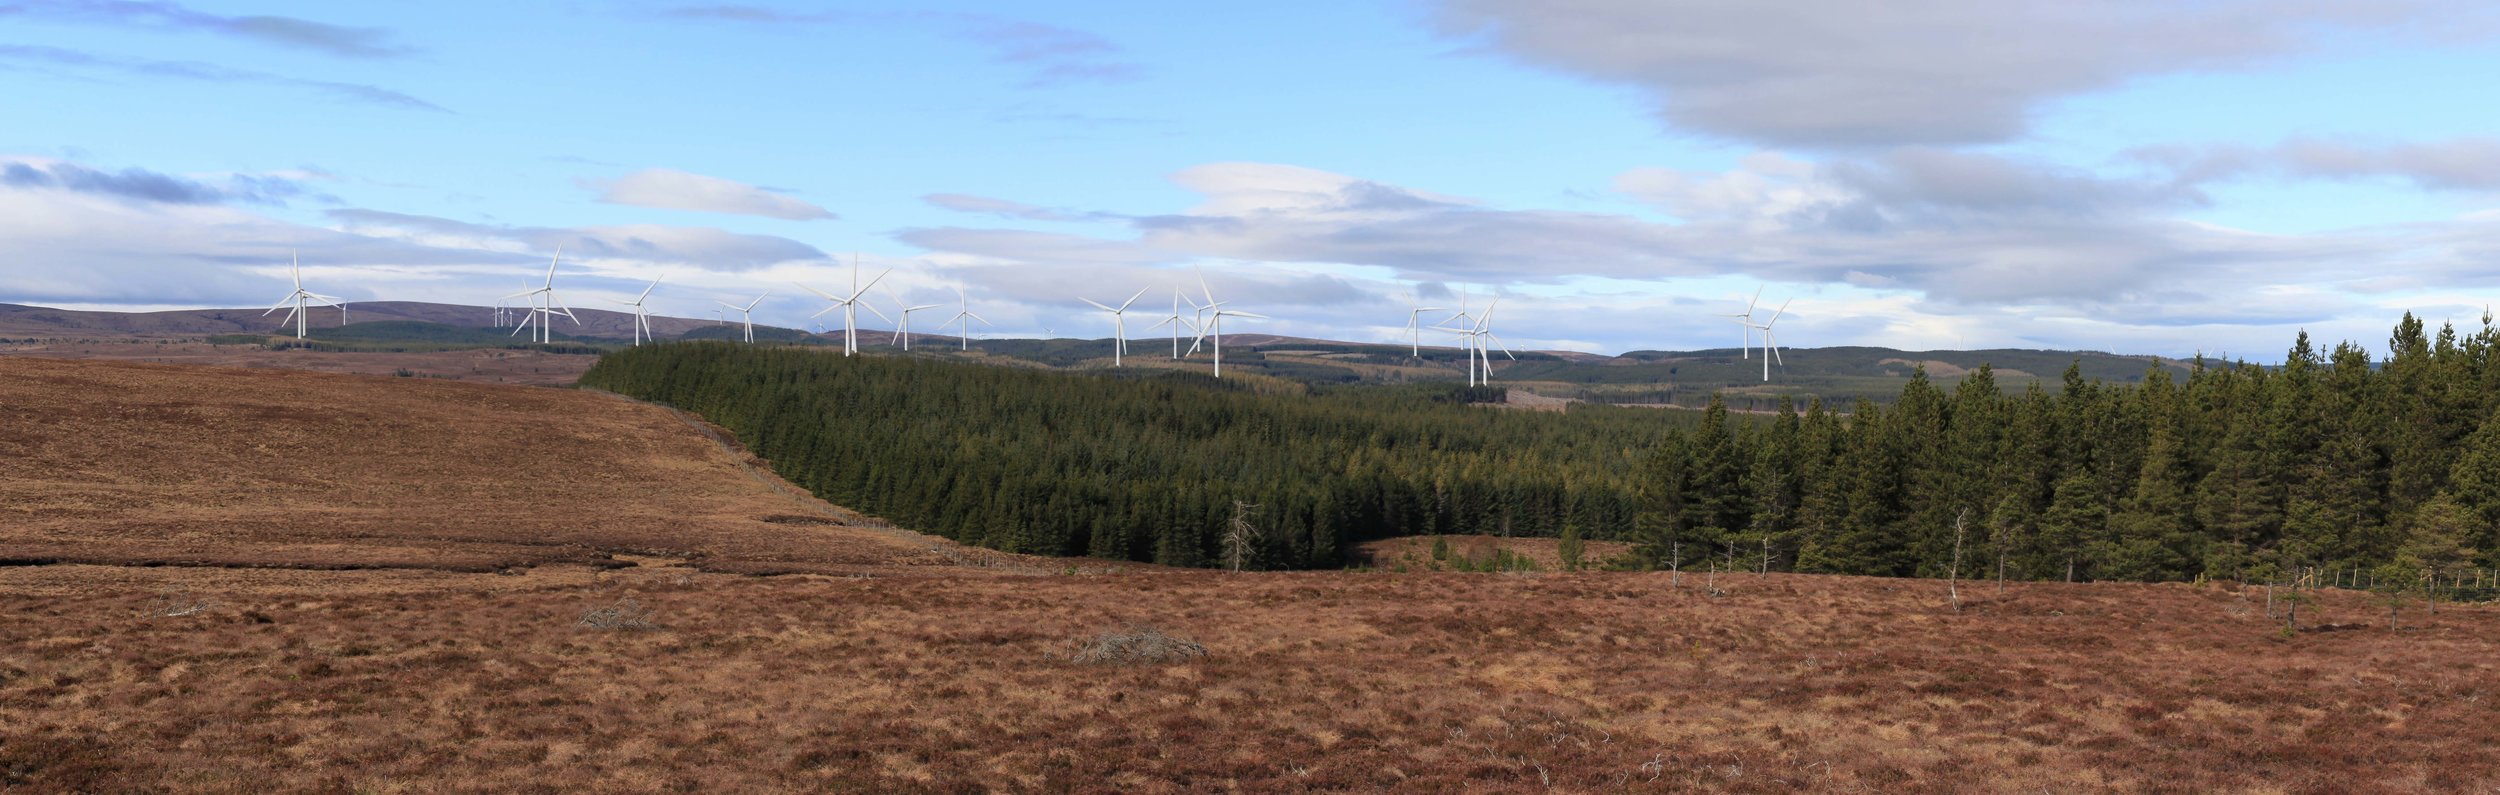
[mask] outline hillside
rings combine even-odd
[[[947,563],[943,542],[844,525],[849,515],[775,489],[759,468],[711,442],[699,427],[663,409],[591,392],[273,370],[247,370],[11,357],[0,362],[0,501],[11,517],[0,529],[0,560],[24,563],[500,571],[557,565],[615,567],[629,554],[680,559],[701,570],[837,572],[900,563]]]
[[[2487,720],[2500,651],[2500,611],[2484,605],[2398,606],[2353,591],[2308,590],[2289,634],[2277,616],[2291,594],[2237,586],[1961,582],[1957,609],[1945,582],[1779,574],[1346,572],[1229,574],[998,556],[882,529],[788,492],[672,412],[591,392],[308,373],[11,358],[0,369],[0,613],[0,707],[0,788],[31,793],[154,791],[442,791],[501,781],[527,791],[1966,791],[2020,791],[2045,783],[2115,791],[2461,792],[2500,776],[2500,737]],[[1083,655],[1149,629],[1201,645],[1203,656]]]
[[[1887,402],[1922,364],[1938,382],[1951,385],[1967,371],[1991,363],[2001,384],[2014,391],[2043,380],[2053,387],[2072,363],[2086,380],[2134,384],[2159,360],[2176,376],[2187,373],[2187,363],[2106,353],[2009,349],[1973,351],[1905,351],[1870,347],[1790,348],[1765,384],[1758,361],[1732,349],[1630,352],[1617,356],[1548,351],[1518,351],[1515,359],[1497,355],[1493,373],[1499,383],[1549,397],[1610,403],[1700,405],[1716,392],[1767,400],[1781,395],[1845,405],[1860,397]],[[1465,380],[1465,360],[1458,348],[1426,347],[1417,357],[1405,346],[1246,333],[1226,335],[1227,369],[1315,384]],[[177,340],[230,334],[276,336],[279,323],[255,310],[192,310],[145,313],[85,312],[0,304],[0,338],[99,341],[115,339]],[[519,342],[507,329],[486,328],[490,308],[407,302],[352,303],[347,327],[337,327],[335,310],[318,310],[311,336],[338,346],[503,346]],[[1109,367],[1110,339],[983,339],[963,353],[952,336],[914,334],[915,356],[966,357],[997,363],[1076,369]],[[576,308],[581,324],[557,323],[558,341],[607,346],[631,337],[630,314]],[[1171,360],[1169,337],[1133,339],[1127,365],[1142,369],[1206,369],[1207,351],[1180,362]],[[654,316],[654,331],[664,339],[736,340],[739,329],[710,320]],[[758,325],[759,343],[838,344],[838,332],[819,336],[795,329]],[[862,343],[871,354],[900,353],[887,330],[862,329]]]

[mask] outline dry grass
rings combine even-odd
[[[525,350],[463,350],[403,353],[328,352],[305,350],[272,351],[244,345],[212,345],[179,339],[143,340],[66,341],[0,344],[0,357],[28,357],[175,364],[262,369],[286,369],[345,374],[394,376],[405,369],[414,377],[517,385],[570,386],[598,359],[597,355],[548,353]]]
[[[0,495],[0,544],[19,544],[30,520],[50,533],[93,533],[102,558],[170,534],[211,488],[276,482],[257,497],[313,488],[390,492],[399,517],[351,523],[308,502],[234,501],[234,524],[211,524],[260,566],[333,562],[392,544],[460,560],[485,543],[557,548],[506,574],[420,566],[338,570],[59,564],[0,569],[0,789],[34,792],[1212,791],[2253,792],[2492,792],[2500,774],[2500,612],[2461,604],[2386,631],[2381,607],[2363,595],[2331,592],[2302,611],[2308,624],[2361,627],[2278,637],[2258,591],[2180,586],[2020,584],[2000,598],[1986,585],[1955,614],[1938,582],[1748,574],[1720,577],[1718,599],[1665,574],[1221,573],[1140,569],[1104,576],[990,576],[993,569],[922,562],[926,551],[862,527],[761,522],[791,504],[674,418],[598,395],[426,384],[395,399],[329,375],[229,389],[220,371],[184,380],[144,367],[94,408],[15,409],[46,380],[103,374],[35,372],[0,359]],[[333,412],[374,400],[375,449],[427,461],[399,416],[437,422],[428,399],[488,418],[455,431],[481,433],[508,410],[555,417],[548,439],[595,438],[564,451],[635,450],[563,483],[508,485],[490,468],[443,462],[328,473],[253,454],[218,459],[209,440],[163,442],[181,467],[79,446],[67,429],[167,428],[155,379],[187,384],[194,425],[237,440],[279,433],[289,450],[351,461],[324,439],[357,431],[297,413],[309,393],[344,390]],[[641,488],[621,519],[566,528],[559,513],[521,535],[445,532],[466,504],[391,479],[430,471],[432,487],[509,518],[511,503],[480,497],[501,487],[578,512]],[[1212,652],[1136,666],[1080,663],[1070,646],[1109,627],[1154,628]],[[763,549],[807,561],[865,561],[773,578],[730,573]],[[586,631],[583,616],[627,602],[662,619],[645,632]],[[596,553],[606,532],[656,551]]]
[[[153,597],[0,596],[13,621],[0,625],[0,761],[35,790],[843,790],[984,789],[1130,791],[1381,789],[1836,791],[2011,791],[2036,786],[2178,792],[2474,792],[2500,770],[2494,613],[2482,607],[2445,610],[2402,634],[2364,628],[2279,639],[2247,593],[2179,586],[2027,585],[1953,615],[1936,583],[1800,576],[1741,577],[1717,600],[1655,574],[1466,575],[1145,573],[1095,577],[753,577],[695,573],[690,583],[630,570],[532,588],[502,588],[496,576],[431,572],[438,589],[418,594],[318,587],[216,594],[218,607],[179,619],[140,616]],[[1156,626],[1216,653],[1142,666],[1072,660],[1065,644],[1105,626]],[[645,632],[580,632],[579,616],[627,598],[672,620]],[[2329,595],[2318,622],[2365,623],[2379,610],[2360,595]],[[141,569],[170,588],[191,570]]]

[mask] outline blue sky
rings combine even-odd
[[[1899,3],[1606,0],[1497,0],[1236,4],[179,3],[0,0],[0,301],[113,309],[261,305],[286,292],[285,257],[300,250],[316,289],[352,298],[488,303],[566,247],[559,287],[580,307],[667,273],[654,309],[687,317],[773,289],[757,320],[800,327],[822,304],[791,284],[839,285],[854,251],[912,303],[931,303],[963,284],[1001,335],[1108,333],[1080,304],[1206,278],[1234,306],[1275,316],[1261,331],[1384,341],[1405,321],[1403,293],[1501,295],[1500,333],[1514,345],[1596,351],[1727,346],[1740,293],[1793,302],[1780,334],[1788,345],[2077,348],[2276,359],[2296,330],[2378,344],[2404,310],[2472,326],[2500,285],[2500,56],[2493,13],[2471,3],[1919,1]]]

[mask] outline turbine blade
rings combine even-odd
[[[1132,298],[1122,304],[1118,311],[1123,312],[1137,300],[1143,296],[1150,288],[1141,288]]]
[[[1109,306],[1081,297],[1080,300],[1101,310],[1107,312],[1117,313],[1120,310],[1115,310]]]
[[[890,274],[892,269],[888,268],[880,273],[877,277],[873,278],[866,287],[859,288],[858,292],[854,293],[853,297],[855,301],[857,296],[876,286],[886,275]]]
[[[647,298],[665,276],[665,274],[660,278],[655,278],[638,297],[634,303],[638,305]]]
[[[1763,327],[1766,330],[1778,320],[1784,313],[1786,309],[1793,302],[1793,298],[1784,301],[1779,309],[1770,320],[1765,323]]]
[[[890,323],[894,322],[892,318],[886,316],[871,303],[862,303],[857,305],[866,309],[884,321]]]

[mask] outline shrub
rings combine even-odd
[[[591,609],[583,614],[577,623],[581,627],[598,630],[623,631],[642,631],[659,628],[651,618],[653,613],[630,598],[622,598],[616,604]]]
[[[1205,656],[1209,653],[1202,644],[1169,635],[1156,628],[1140,626],[1126,630],[1101,634],[1081,646],[1071,657],[1071,661],[1081,664],[1121,665],[1125,666],[1158,665],[1185,661]]]

